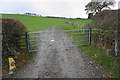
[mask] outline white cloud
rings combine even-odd
[[[68,3],[67,1],[69,0],[67,0],[64,2],[33,2],[33,6],[35,7],[35,11],[39,12],[37,13],[42,13],[43,15],[47,14],[45,15],[57,15],[67,17],[87,17],[85,10],[84,12],[85,6],[88,2],[88,0],[86,1],[72,2],[69,1]]]
[[[0,0],[2,2],[81,2],[86,1],[84,0]],[[89,1],[89,0],[85,0],[87,1]]]
[[[16,0],[0,0],[2,9],[2,12],[9,13],[18,13],[33,12],[38,13],[38,14],[46,16],[48,15],[55,16],[71,17],[76,17],[87,18],[87,15],[85,11],[84,12],[85,6],[86,4],[92,0],[18,0],[20,1]],[[116,4],[113,9],[117,9],[118,7],[118,1],[120,1],[120,0],[116,0]]]

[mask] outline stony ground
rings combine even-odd
[[[34,56],[33,60],[20,70],[16,71],[13,77],[18,78],[100,78],[99,74],[97,72],[96,68],[91,65],[92,62],[85,59],[84,54],[81,52],[79,50],[72,41],[71,38],[67,37],[66,36],[68,35],[61,31],[60,32],[55,30],[54,26],[53,28],[47,30],[43,30],[46,32],[41,32],[39,39],[38,46],[38,51],[36,55]]]

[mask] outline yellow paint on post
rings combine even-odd
[[[9,58],[9,71],[11,72],[12,71],[13,72],[16,68],[15,64],[15,60],[13,58]]]

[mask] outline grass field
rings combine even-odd
[[[61,27],[61,24],[64,28],[65,29],[74,29],[70,27],[70,25],[63,23],[66,21],[71,21],[78,25],[79,27],[86,24],[91,22],[91,20],[86,20],[88,19],[84,20],[86,19],[69,19],[55,18],[49,18],[45,17],[33,16],[26,15],[16,14],[3,14],[2,17],[4,18],[8,18],[17,19],[21,21],[27,28],[27,32],[28,31],[32,32],[42,30],[56,25],[60,25]]]

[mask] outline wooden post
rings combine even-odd
[[[118,44],[118,30],[115,30],[115,56],[118,56],[119,49],[118,46],[119,42]]]
[[[118,55],[120,61],[120,27],[118,25]]]
[[[118,24],[117,26],[114,27],[116,27],[115,32],[115,56],[119,58],[120,60],[120,28]],[[116,21],[116,23],[117,23],[117,22]]]

